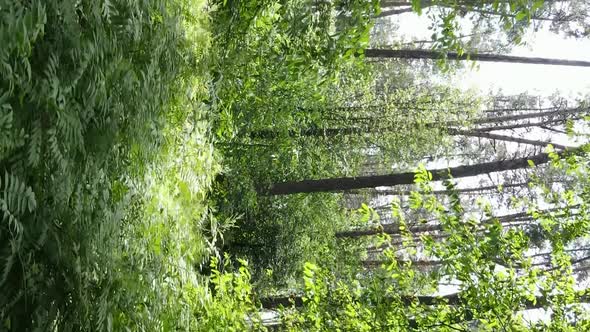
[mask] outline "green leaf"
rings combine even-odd
[[[520,11],[522,12],[518,12],[515,16],[515,19],[518,21],[520,21],[529,16],[529,13],[528,12]]]
[[[412,0],[412,10],[416,12],[419,15],[423,14],[422,13],[422,9],[421,0]]]

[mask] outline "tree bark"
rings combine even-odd
[[[397,260],[398,265],[404,265],[409,263],[413,266],[420,268],[426,268],[439,266],[443,264],[443,262],[439,260],[414,260],[410,261],[404,260]],[[368,269],[377,268],[384,264],[386,264],[390,261],[383,259],[370,259],[362,261],[363,266]]]
[[[513,13],[500,12],[493,10],[477,7],[472,4],[468,4],[459,2],[454,5],[439,3],[435,4],[431,1],[422,1],[421,9],[425,9],[431,7],[442,7],[465,13],[470,12],[482,14],[482,18],[486,17],[484,15],[498,16],[516,19],[517,15]],[[411,3],[394,1],[382,1],[381,6],[382,8],[387,7],[407,7],[399,9],[384,10],[378,15],[375,17],[385,17],[413,11]],[[532,15],[530,19],[535,21],[564,22],[572,19],[570,14],[570,18],[552,17],[545,17],[536,15]],[[484,2],[484,4],[490,4],[494,1]],[[556,2],[562,2],[561,0]]]
[[[397,15],[399,14],[413,12],[413,10],[410,6],[406,8],[395,9],[385,10],[383,11],[379,14],[375,16],[376,18],[389,17],[387,16]]]
[[[537,127],[541,128],[546,127],[549,125],[563,125],[566,121],[566,119],[558,119],[553,120],[547,120],[539,122],[533,122],[519,123],[506,125],[502,125],[486,127],[482,127],[476,128],[477,131],[482,132],[486,132],[502,130],[512,130],[522,128],[526,128]],[[583,119],[583,116],[576,116],[567,119],[568,120],[576,121],[577,120]]]
[[[387,224],[380,227],[371,229],[358,229],[338,232],[334,235],[338,238],[355,238],[365,236],[369,236],[384,233],[391,235],[401,235],[401,230],[399,224]],[[442,230],[442,225],[438,224],[432,224],[430,225],[417,225],[408,227],[408,231],[415,233],[433,232]],[[513,214],[485,220],[480,223],[483,224],[487,224],[497,219],[501,221],[509,221],[512,219],[525,217],[529,214],[523,212]]]
[[[488,133],[490,132],[481,132],[476,130],[466,131],[459,130],[453,129],[449,129],[448,132],[451,135],[456,135],[472,137],[484,138],[494,140],[499,140],[508,142],[512,142],[522,144],[526,144],[534,146],[546,147],[551,144],[555,149],[563,150],[568,149],[568,147],[563,145],[558,144],[546,141],[532,140],[510,136]]]
[[[338,232],[334,235],[338,238],[351,238],[375,235],[383,233],[391,235],[401,235],[401,230],[399,224],[386,224],[376,228],[370,229],[358,229]],[[497,220],[503,224],[511,223],[531,219],[529,213],[525,212],[516,213],[499,216],[480,221],[479,224],[484,225],[489,224]],[[421,225],[409,226],[408,230],[413,233],[417,233],[442,231],[442,225],[438,224],[432,224],[430,225]],[[549,213],[561,210],[561,208],[554,208],[541,211],[537,211],[540,213]],[[580,205],[575,205],[568,208],[576,208]]]
[[[298,130],[290,130],[286,133],[290,137],[294,137],[298,136],[305,137],[334,137],[344,135],[355,135],[396,131],[400,128],[396,126],[378,127],[367,127],[364,128],[358,127],[328,128],[317,128],[317,127]],[[540,112],[482,118],[473,120],[472,124],[476,125],[491,124],[498,124],[504,122],[516,121],[556,116],[559,117],[588,112],[588,108],[574,108],[560,109]],[[281,133],[273,130],[258,130],[250,132],[249,136],[253,139],[271,139],[279,137]],[[450,121],[443,123],[428,123],[422,124],[427,128],[433,128],[446,126],[449,133],[460,132],[460,129],[453,128],[453,126],[460,126],[462,123],[455,121]],[[472,130],[479,132],[516,128],[530,126],[531,124],[517,123],[512,125],[476,128]],[[470,131],[462,131],[467,134]],[[545,124],[549,122],[541,122]],[[493,134],[486,134],[489,136]]]
[[[381,2],[380,0],[380,5],[382,8],[391,7],[400,7],[411,6],[413,2],[409,1],[398,1],[382,0]]]
[[[478,125],[485,124],[499,123],[502,122],[515,121],[540,118],[554,116],[564,116],[576,114],[584,112],[588,112],[589,108],[576,107],[574,108],[556,109],[552,109],[548,111],[544,111],[532,113],[528,113],[512,115],[508,115],[495,117],[488,117],[474,120],[473,123]]]
[[[404,184],[414,184],[415,172],[408,172],[386,175],[335,178],[314,180],[290,181],[273,184],[265,188],[258,188],[258,193],[265,195],[283,195],[299,193],[326,192],[350,190],[368,188],[373,188],[381,186],[392,186]],[[550,159],[548,153],[540,153],[531,157],[497,161],[442,169],[437,169],[428,171],[432,174],[432,181],[437,181],[452,178],[460,178],[480,175],[495,172],[520,169],[528,167],[531,160],[535,165],[546,164]],[[571,154],[578,154],[582,153],[585,146],[563,151],[557,154],[563,158],[566,153]]]
[[[460,305],[464,304],[460,293],[451,294],[442,296],[401,296],[401,300],[405,306],[409,306],[416,302],[417,302],[421,305],[431,306],[429,305]],[[290,307],[294,304],[296,308],[305,305],[301,295],[294,295],[292,296],[282,296],[262,298],[259,300],[264,309],[276,309],[282,306],[285,307]],[[525,309],[543,308],[549,306],[550,304],[547,298],[543,296],[538,296],[533,300],[524,300]],[[580,303],[585,303],[590,301],[590,294],[585,294],[585,292],[578,292],[583,295],[578,295],[576,300]]]
[[[528,185],[530,181],[518,183],[509,183],[498,185],[494,185],[486,186],[475,188],[468,188],[456,189],[455,192],[459,194],[481,192],[493,190],[497,190],[499,186],[506,188],[520,187]],[[410,190],[383,190],[381,191],[376,191],[377,194],[391,195],[408,196],[414,191]],[[431,193],[437,195],[446,195],[450,194],[450,191],[446,190],[438,190]]]
[[[590,61],[574,60],[558,59],[535,57],[526,57],[506,55],[496,54],[459,54],[455,52],[447,52],[445,55],[435,51],[425,50],[399,50],[377,49],[365,49],[365,57],[370,58],[386,58],[409,59],[432,59],[436,60],[440,59],[459,60],[469,60],[485,62],[501,62],[508,63],[531,64],[553,65],[564,66],[590,67]]]

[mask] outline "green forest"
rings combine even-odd
[[[590,331],[590,80],[573,90],[549,76],[541,80],[520,71],[590,74],[590,0],[0,0],[0,331]],[[551,94],[522,86],[517,92],[507,87],[527,79],[551,88]],[[548,47],[565,55],[557,57],[534,52],[546,38]],[[493,67],[493,84],[469,84]]]

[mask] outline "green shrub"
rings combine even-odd
[[[0,329],[19,330],[188,330],[198,325],[195,316],[200,294],[208,286],[195,271],[212,251],[223,225],[213,217],[203,201],[211,179],[218,167],[208,135],[209,130],[200,101],[207,97],[208,91],[203,61],[209,45],[208,23],[201,0],[89,1],[21,1],[1,0],[0,6],[0,209]]]

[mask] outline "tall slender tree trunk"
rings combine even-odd
[[[547,111],[511,115],[507,115],[494,117],[487,117],[479,119],[474,120],[473,123],[478,125],[485,124],[499,123],[502,122],[515,121],[547,117],[556,116],[564,116],[588,112],[589,108],[575,107],[576,108],[551,109]]]
[[[382,8],[389,7],[400,7],[411,6],[413,2],[409,1],[396,1],[386,0],[382,0],[381,2],[380,0],[380,5]]]
[[[547,147],[545,146],[551,145],[557,149],[564,150],[569,147],[562,145],[546,141],[534,140],[503,135],[488,133],[490,132],[482,132],[475,130],[466,131],[451,129],[447,131],[451,135],[456,135],[472,137],[483,138],[494,140],[497,140],[522,144],[526,144],[534,146]]]
[[[306,128],[298,130],[291,130],[286,133],[289,137],[301,136],[302,137],[333,137],[347,135],[357,135],[374,133],[395,131],[400,130],[398,126],[392,125],[384,127],[371,127],[373,126],[357,127],[327,128]],[[491,117],[487,117],[473,120],[472,124],[476,125],[493,124],[499,124],[505,122],[509,122],[549,117],[561,117],[588,112],[588,108],[576,107],[578,108],[554,109],[547,111]],[[496,136],[498,140],[501,135],[486,134],[481,132],[488,131],[532,126],[531,124],[523,123],[519,123],[502,126],[493,126],[481,128],[476,128],[471,131],[462,131],[453,127],[460,126],[462,123],[455,121],[449,121],[442,123],[426,123],[422,125],[428,128],[433,128],[447,126],[447,132],[452,134],[462,132],[467,134],[474,135],[474,130],[482,134],[479,135]],[[272,130],[258,130],[250,132],[250,137],[254,139],[271,139],[279,137],[282,133]],[[544,124],[549,122],[542,122]]]
[[[401,235],[401,230],[399,224],[386,224],[376,228],[368,229],[356,229],[338,232],[334,235],[338,238],[354,238],[375,235],[383,233],[391,235]],[[508,214],[487,219],[480,221],[481,226],[498,221],[503,225],[507,225],[524,221],[526,222],[531,220],[530,214],[526,212],[518,212],[516,213]],[[409,231],[413,233],[417,233],[442,231],[442,226],[439,224],[434,224],[426,225],[422,224],[409,227]],[[563,210],[562,208],[554,208],[538,211],[540,213],[551,213]],[[571,209],[579,207],[578,204],[570,207]]]
[[[338,238],[360,238],[358,237],[377,235],[383,233],[391,235],[401,235],[400,225],[396,224],[387,224],[377,228],[367,229],[356,229],[338,232],[334,235]],[[417,225],[409,228],[409,231],[416,233],[433,232],[442,230],[442,226],[439,224],[431,224],[429,225]],[[514,214],[497,217],[482,221],[482,224],[490,223],[494,220],[499,220],[502,222],[511,222],[519,218],[523,218],[529,215],[525,212],[520,212]]]
[[[410,7],[406,7],[408,8],[391,9],[382,11],[380,14],[376,15],[377,18],[386,17],[401,14],[406,13],[413,12],[413,9]]]
[[[421,260],[414,260],[410,261],[404,260],[397,260],[398,265],[404,265],[409,263],[413,266],[418,268],[421,270],[427,270],[433,267],[437,267],[443,264],[443,262],[439,260],[430,260],[425,259]],[[380,266],[389,262],[385,259],[369,259],[361,261],[363,266],[368,269],[372,269],[380,267]]]
[[[514,183],[507,183],[499,185],[493,185],[474,188],[468,188],[456,189],[455,192],[459,194],[474,193],[496,190],[500,187],[505,188],[522,187],[528,185],[531,181],[524,181],[526,182]],[[408,196],[414,191],[410,190],[381,190],[374,193],[385,195],[391,195]],[[450,194],[450,191],[446,190],[438,190],[431,193],[437,195],[446,195]]]
[[[499,125],[484,127],[479,127],[475,129],[480,132],[485,132],[503,130],[512,130],[522,128],[540,127],[539,128],[547,127],[550,125],[563,125],[566,121],[566,119],[552,119],[550,120],[546,120],[535,122],[524,122],[513,124],[503,125]],[[581,114],[567,119],[568,120],[576,121],[584,118]]]
[[[436,60],[445,58],[451,60],[471,60],[485,62],[503,62],[508,63],[533,64],[586,67],[590,67],[590,61],[574,60],[559,59],[535,57],[525,57],[508,55],[494,54],[460,54],[453,52],[448,52],[444,55],[439,52],[427,50],[399,50],[377,49],[365,49],[365,56],[368,58],[386,58],[409,59],[432,59]]]
[[[258,188],[259,194],[268,195],[283,195],[299,193],[326,192],[350,190],[368,188],[373,188],[381,186],[391,186],[414,183],[415,172],[408,172],[386,175],[335,178],[314,180],[290,181],[273,184],[265,188]],[[433,181],[437,181],[452,178],[460,178],[474,176],[496,172],[519,169],[529,167],[529,161],[537,165],[548,163],[550,159],[548,153],[540,153],[527,158],[520,158],[509,160],[496,161],[450,168],[430,170]],[[566,150],[557,154],[562,158],[566,153],[573,154],[579,154],[583,152],[584,146],[574,149]]]
[[[457,1],[454,5],[441,3],[435,3],[430,0],[420,1],[420,8],[425,9],[431,7],[441,7],[463,12],[472,12],[484,15],[499,16],[510,18],[517,18],[517,14],[496,11],[491,8],[479,7],[472,2],[466,1]],[[387,9],[382,11],[377,17],[385,17],[413,11],[411,2],[397,1],[381,1],[381,8],[394,8],[392,9]],[[561,17],[545,17],[536,15],[532,15],[529,19],[538,21],[563,22],[569,20]],[[510,1],[501,1],[494,0],[490,1],[482,1],[481,4],[489,4],[497,3],[510,4]],[[553,2],[564,2],[570,0],[559,0]]]
[[[451,294],[440,296],[414,296],[410,295],[406,296],[401,296],[401,301],[405,306],[413,305],[417,301],[422,305],[462,305],[462,298],[460,292]],[[302,297],[298,295],[291,296],[277,296],[258,299],[264,309],[276,309],[282,306],[287,307],[294,305],[297,307],[303,306],[304,302]],[[550,305],[547,298],[543,296],[538,296],[532,300],[524,300],[524,309],[542,308]],[[590,301],[590,295],[585,292],[579,292],[579,294],[585,294],[577,296],[576,301],[583,303]]]

